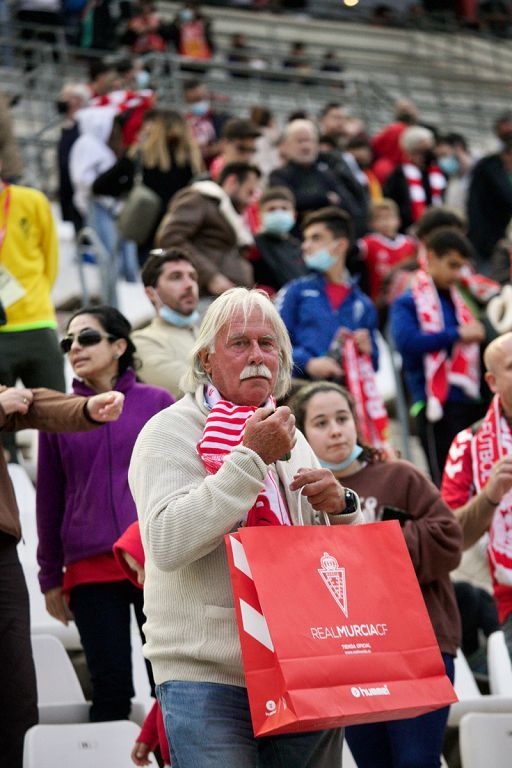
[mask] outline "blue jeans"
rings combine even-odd
[[[92,200],[89,210],[88,224],[94,229],[110,257],[110,263],[105,266],[106,270],[110,270],[112,274],[106,274],[107,280],[115,280],[119,276],[130,282],[137,282],[139,271],[137,248],[134,242],[120,239],[115,218],[110,210],[97,201]]]
[[[345,733],[348,745],[359,768],[439,768],[445,730],[449,711],[449,706],[417,717],[394,721],[347,727]],[[454,658],[447,654],[442,654],[447,675],[452,683],[454,679]]]
[[[170,681],[157,686],[157,695],[163,715],[173,768],[315,768],[321,765],[337,768],[341,763],[341,751],[342,739],[340,730],[310,732],[261,738],[255,739],[253,732],[246,689],[237,686],[179,681]],[[321,762],[327,751],[334,752],[336,759]]]

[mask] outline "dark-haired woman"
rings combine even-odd
[[[462,535],[457,521],[440,496],[438,489],[413,465],[404,461],[384,461],[377,451],[359,445],[353,404],[348,391],[334,383],[317,382],[305,386],[297,392],[290,404],[295,414],[297,426],[305,435],[322,466],[329,468],[340,481],[359,495],[364,519],[368,523],[383,519],[398,519],[400,523],[444,661],[447,674],[453,683],[454,659],[460,640],[460,626],[454,592],[448,573],[461,561]],[[439,768],[448,707],[418,717],[346,728],[345,736],[359,768]]]
[[[90,433],[41,434],[38,459],[37,506],[39,580],[49,614],[64,623],[72,616],[79,631],[91,678],[93,691],[90,719],[96,721],[125,719],[129,716],[131,699],[134,694],[132,680],[130,632],[130,605],[134,606],[139,628],[144,621],[142,593],[128,581],[112,555],[112,545],[137,517],[127,478],[132,449],[140,430],[152,416],[174,402],[167,391],[136,382],[134,368],[134,346],[130,339],[131,326],[122,314],[112,307],[83,308],[71,318],[61,345],[77,377],[73,382],[73,392],[83,395],[91,395],[114,389],[122,392],[126,398],[123,413],[117,422],[105,425]]]

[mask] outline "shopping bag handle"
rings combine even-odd
[[[302,503],[301,505],[302,498],[302,494],[303,488],[301,488],[298,495],[297,500],[297,514],[300,526],[304,526],[304,521],[302,511]],[[324,520],[324,524],[327,526],[331,526],[331,523],[328,514],[322,511],[322,513]]]

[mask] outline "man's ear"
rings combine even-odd
[[[155,290],[152,286],[148,286],[143,289],[145,293],[152,305],[156,307],[155,296]]]
[[[487,371],[484,376],[484,378],[489,388],[494,395],[497,392],[495,380],[495,377],[493,373],[489,371]]]
[[[339,257],[345,257],[348,251],[350,244],[350,240],[345,237],[340,237],[337,244],[334,249],[334,254]]]
[[[198,354],[199,359],[203,368],[207,374],[211,374],[211,364],[210,359],[211,353],[206,349],[202,349]]]

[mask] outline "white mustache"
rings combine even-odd
[[[244,368],[240,375],[240,382],[248,378],[257,377],[261,377],[265,378],[269,380],[272,378],[272,373],[266,365],[249,365]]]

